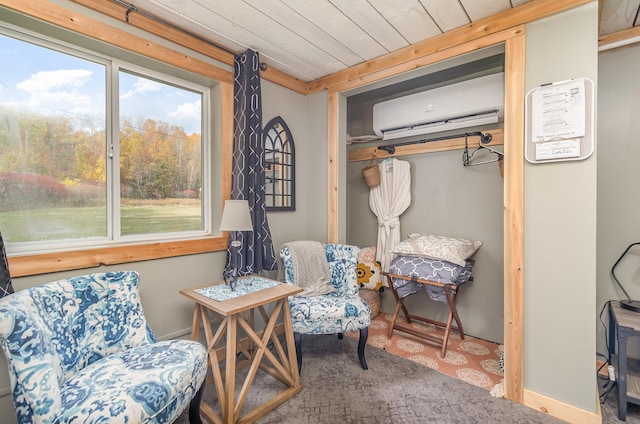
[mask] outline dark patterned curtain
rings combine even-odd
[[[237,200],[248,200],[253,224],[253,232],[230,232],[230,242],[237,240],[241,242],[238,257],[238,267],[239,275],[256,274],[264,270],[276,270],[276,263],[271,236],[266,216],[264,191],[265,187],[264,158],[262,140],[262,113],[259,53],[247,49],[245,52],[236,56],[234,63],[234,142],[231,198]],[[233,252],[229,249],[227,257],[227,267]]]
[[[1,232],[0,234],[0,298],[8,295],[14,293],[14,291],[9,271],[8,264],[5,248]]]

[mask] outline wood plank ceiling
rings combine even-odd
[[[113,2],[131,7],[131,13],[147,14],[185,30],[232,53],[238,53],[250,48],[259,52],[262,60],[269,66],[304,82],[312,81],[487,17],[537,0],[125,0],[112,0]],[[640,0],[600,0],[600,35],[637,28]]]

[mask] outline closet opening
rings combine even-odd
[[[346,98],[346,110],[341,112],[346,118],[346,152],[346,242],[362,247],[377,246],[379,222],[370,205],[371,189],[362,177],[361,171],[364,166],[379,163],[389,157],[408,163],[410,171],[410,204],[399,216],[401,240],[409,239],[409,234],[435,235],[483,242],[474,255],[473,280],[460,287],[457,303],[457,310],[467,336],[496,343],[496,347],[505,343],[505,229],[504,213],[505,181],[496,159],[498,154],[504,155],[504,121],[472,127],[385,141],[378,138],[374,132],[373,109],[375,104],[480,77],[505,72],[505,45],[500,44],[420,68],[413,71],[340,93]],[[407,297],[404,301],[410,311],[436,321],[446,322],[449,311],[448,304],[430,300],[424,291]],[[393,314],[396,302],[389,289],[381,293],[381,310],[388,314]],[[461,133],[489,134],[493,140],[483,144],[479,138],[461,137],[449,139]],[[479,166],[464,166],[464,151],[469,159],[471,151],[475,162],[488,162]],[[421,139],[445,138],[440,141],[413,144]],[[395,144],[412,144],[392,149],[383,148]]]

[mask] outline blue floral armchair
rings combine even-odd
[[[357,259],[359,247],[339,244],[325,244],[324,248],[331,273],[331,283],[335,291],[324,295],[312,296],[290,296],[289,301],[298,365],[301,370],[301,334],[338,334],[339,338],[343,337],[344,332],[359,330],[358,356],[362,369],[368,369],[365,357],[365,349],[371,317],[369,305],[359,296],[356,272]],[[283,261],[285,278],[287,283],[297,285],[290,251],[286,245],[280,249],[280,254]]]
[[[0,343],[7,360],[16,415],[18,423],[171,423],[191,404],[189,411],[190,421],[200,423],[199,407],[207,365],[207,353],[203,345],[195,341],[179,340],[157,342],[145,319],[139,296],[139,275],[134,271],[94,274],[54,282],[17,292],[0,299]]]

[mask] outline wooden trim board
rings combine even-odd
[[[526,406],[536,409],[544,413],[571,423],[590,424],[602,424],[602,419],[599,401],[600,400],[596,399],[597,413],[591,413],[576,407],[534,392],[528,389],[524,389],[524,399],[522,403]],[[596,394],[597,397],[597,389]]]
[[[349,150],[349,162],[371,160],[375,152],[375,159],[383,159],[389,157],[397,157],[409,155],[461,149],[465,148],[465,137],[460,137],[447,140],[401,146],[396,147],[395,153],[392,155],[386,151],[377,149],[377,147],[369,147]],[[492,141],[482,145],[491,146],[504,145],[503,130],[498,129],[482,132],[492,134]],[[475,148],[478,144],[478,136],[473,136],[468,138],[467,143],[470,148]]]
[[[524,153],[524,101],[525,35],[506,40],[505,51],[505,129],[504,190],[503,234],[504,240],[504,315],[505,397],[518,402],[522,402],[524,385]]]

